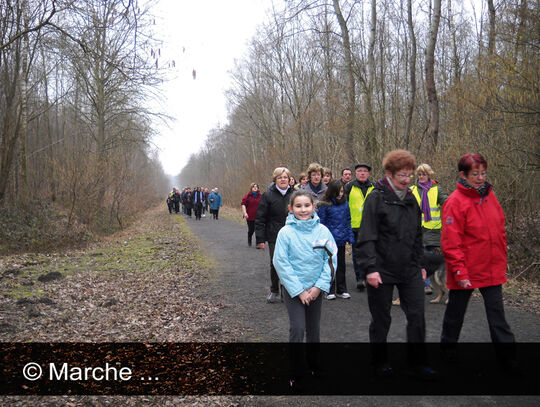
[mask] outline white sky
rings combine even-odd
[[[164,41],[160,61],[175,60],[175,67],[172,73],[175,78],[164,84],[160,111],[175,118],[169,127],[156,123],[159,135],[152,140],[159,149],[159,157],[166,174],[177,175],[188,161],[190,155],[200,149],[208,133],[220,123],[225,124],[227,117],[227,111],[224,93],[230,86],[230,77],[228,73],[233,68],[235,59],[241,59],[247,49],[248,42],[255,34],[257,25],[265,21],[266,12],[271,6],[271,0],[161,0],[152,13],[156,18],[155,30]],[[191,74],[196,69],[196,80]]]

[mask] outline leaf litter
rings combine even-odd
[[[131,227],[86,248],[54,253],[27,253],[0,257],[0,341],[7,342],[230,342],[241,336],[242,328],[231,321],[223,321],[218,311],[226,305],[220,302],[213,302],[208,294],[206,280],[219,272],[212,260],[200,251],[198,242],[192,234],[181,216],[168,214],[159,207],[147,212]],[[240,398],[228,396],[167,397],[115,396],[8,396],[0,398],[4,405],[178,405],[230,406],[239,405]]]

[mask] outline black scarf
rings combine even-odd
[[[464,178],[460,178],[458,182],[463,186],[469,189],[475,189],[479,194],[481,198],[483,198],[488,195],[489,191],[489,188],[490,184],[486,181],[481,187],[477,188],[472,187]]]

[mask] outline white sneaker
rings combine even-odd
[[[341,294],[337,294],[337,297],[344,299],[347,299],[351,298],[350,294],[346,292],[345,292]]]
[[[278,294],[276,293],[270,292],[270,293],[267,298],[267,303],[274,303],[278,302]]]
[[[327,294],[326,299],[328,300],[332,300],[336,299],[336,295],[334,294]]]

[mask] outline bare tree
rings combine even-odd
[[[354,162],[356,158],[353,147],[355,139],[355,125],[356,103],[356,84],[354,76],[351,45],[349,31],[347,24],[340,7],[339,0],[333,0],[334,9],[341,31],[342,42],[345,61],[345,69],[348,81],[347,84],[347,103],[346,136],[347,142],[350,147],[348,150],[348,157],[350,162]]]
[[[411,47],[408,64],[409,78],[409,92],[407,106],[406,126],[405,133],[405,148],[409,148],[411,129],[415,104],[416,90],[416,65],[417,53],[416,36],[414,30],[412,10],[412,0],[407,0],[407,22]]]
[[[433,9],[433,13],[430,20],[430,25],[428,42],[426,47],[425,56],[425,78],[429,109],[429,120],[428,133],[432,143],[432,149],[435,150],[438,145],[439,123],[439,106],[435,82],[435,76],[434,72],[435,60],[434,56],[438,33],[441,11],[441,0],[434,0]]]
[[[490,57],[493,55],[495,47],[496,23],[496,12],[493,0],[487,0],[489,16],[489,21],[488,44],[488,56]]]

